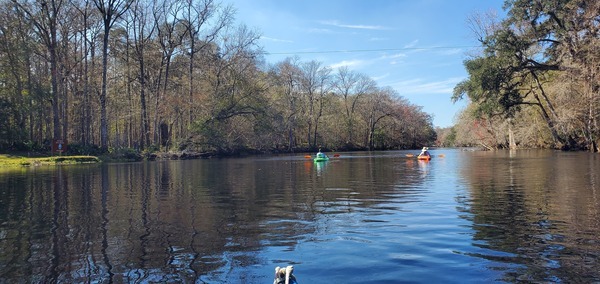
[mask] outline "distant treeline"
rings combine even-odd
[[[456,126],[439,136],[447,144],[482,146],[491,149],[503,148],[532,147],[587,150],[597,152],[600,136],[600,1],[576,0],[506,0],[507,19],[499,20],[494,13],[477,14],[469,19],[470,28],[481,43],[481,51],[464,62],[469,77],[455,87],[453,99],[457,100],[467,97],[471,104],[462,114]]]
[[[45,1],[1,0],[0,8],[0,150],[45,150],[54,138],[67,140],[72,151],[85,153],[125,148],[149,151],[184,150],[236,153],[244,151],[292,151],[311,150],[320,147],[331,149],[383,149],[414,148],[434,143],[436,138],[431,115],[423,112],[421,107],[411,104],[391,88],[378,86],[372,78],[345,68],[332,69],[317,61],[303,61],[298,57],[271,64],[265,63],[261,47],[257,45],[260,34],[244,25],[235,24],[233,7],[211,0],[142,1],[120,0],[49,0]]]

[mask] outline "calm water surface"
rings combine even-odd
[[[72,282],[119,283],[181,282],[194,283],[272,283],[274,267],[292,265],[300,283],[474,283],[501,282],[600,282],[600,154],[545,151],[481,152],[442,149],[431,151],[435,158],[428,163],[405,157],[411,151],[346,153],[325,163],[314,163],[300,155],[268,156],[244,158],[33,168],[0,173],[0,283]]]

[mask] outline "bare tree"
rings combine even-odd
[[[187,0],[187,5],[185,10],[184,8],[182,18],[186,27],[188,39],[186,47],[189,58],[188,71],[188,122],[187,127],[190,128],[192,123],[195,119],[193,114],[194,98],[194,83],[196,79],[194,70],[196,67],[196,54],[214,45],[216,39],[225,29],[231,25],[233,18],[233,10],[232,6],[227,6],[221,9],[219,3],[214,0]]]
[[[349,70],[347,66],[339,68],[334,81],[334,87],[336,94],[342,98],[345,112],[346,126],[346,144],[350,146],[354,145],[354,126],[355,112],[361,98],[368,93],[373,91],[376,85],[374,81],[366,75],[357,73]]]
[[[90,0],[86,0],[81,2],[76,2],[72,4],[75,10],[79,13],[80,29],[78,30],[81,40],[79,48],[80,52],[79,57],[82,65],[79,76],[82,78],[81,97],[82,108],[80,108],[80,131],[79,140],[82,145],[88,145],[91,141],[91,127],[92,123],[91,118],[91,107],[90,94],[92,91],[90,80],[91,74],[90,61],[94,61],[87,58],[89,57],[94,58],[95,40],[101,29],[98,27],[99,21],[96,21],[97,14],[93,13]]]
[[[281,112],[284,117],[284,122],[286,129],[286,133],[288,148],[289,151],[293,151],[296,146],[295,132],[298,125],[300,106],[300,93],[299,88],[301,71],[299,65],[299,60],[298,56],[293,58],[287,58],[283,61],[275,65],[273,72],[276,81],[275,86],[277,93],[281,94],[282,98]]]
[[[101,14],[104,27],[102,55],[102,81],[100,98],[101,116],[101,124],[100,128],[101,136],[101,147],[105,152],[108,148],[108,127],[106,109],[107,76],[108,62],[108,43],[110,31],[114,24],[129,8],[133,2],[133,0],[93,0],[96,6]]]
[[[331,88],[330,76],[331,70],[330,68],[325,66],[320,62],[313,60],[302,64],[301,67],[302,72],[301,74],[300,81],[301,91],[304,96],[304,103],[305,113],[307,117],[307,138],[310,148],[317,148],[318,124],[323,112],[326,102],[326,98]]]
[[[57,139],[61,138],[61,130],[59,106],[60,104],[60,92],[58,89],[59,82],[58,61],[58,21],[61,15],[63,4],[63,0],[52,0],[33,3],[26,1],[16,0],[12,0],[18,8],[17,10],[33,24],[36,32],[44,44],[48,52],[48,60],[50,64],[53,120],[53,137]]]
[[[218,40],[219,49],[210,54],[212,57],[205,71],[205,75],[209,89],[209,93],[205,103],[207,109],[205,118],[201,124],[203,140],[208,144],[223,151],[233,151],[240,146],[241,142],[248,139],[243,137],[249,129],[247,127],[240,132],[234,130],[240,128],[241,123],[235,123],[244,120],[248,122],[254,117],[263,114],[266,103],[264,99],[266,80],[261,80],[262,75],[258,67],[258,60],[262,51],[255,46],[260,36],[257,32],[250,29],[245,25],[241,25],[230,32],[220,36]]]
[[[498,30],[502,28],[498,16],[497,11],[493,10],[489,10],[484,12],[477,12],[472,14],[468,16],[467,20],[467,26],[471,31],[476,39],[481,43],[483,43]]]
[[[375,136],[376,128],[381,120],[393,114],[392,105],[392,96],[396,94],[396,92],[390,88],[385,88],[383,89],[378,89],[373,92],[368,94],[367,102],[363,114],[368,126],[365,145],[368,145],[368,149],[371,150],[375,148]]]
[[[170,139],[169,130],[170,126],[166,126],[163,121],[165,119],[161,114],[165,111],[159,111],[159,107],[167,105],[160,102],[166,99],[169,82],[171,63],[176,50],[181,46],[183,38],[186,36],[187,31],[181,23],[179,15],[184,9],[182,1],[164,1],[154,6],[153,12],[155,24],[157,28],[157,39],[161,52],[161,56],[156,85],[155,106],[153,130],[155,143],[166,147]],[[158,130],[160,124],[161,131]],[[178,106],[172,106],[177,108]]]
[[[150,132],[147,107],[147,82],[146,59],[145,50],[152,38],[155,32],[155,27],[154,22],[149,20],[150,14],[149,7],[137,3],[130,8],[128,15],[127,20],[131,29],[130,33],[132,34],[134,54],[138,67],[138,73],[137,78],[139,83],[140,101],[140,106],[141,112],[140,116],[141,126],[140,148],[143,149],[149,145],[150,139]]]

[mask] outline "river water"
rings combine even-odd
[[[294,273],[300,283],[389,283],[600,282],[600,154],[528,150],[499,152],[466,151],[458,149],[431,150],[434,158],[426,163],[405,155],[414,153],[403,151],[343,153],[327,162],[315,163],[301,155],[264,156],[240,158],[27,168],[0,172],[0,283],[92,282],[97,283],[272,283],[275,266],[295,265]]]

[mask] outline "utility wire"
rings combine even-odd
[[[307,54],[316,54],[339,53],[352,53],[371,52],[394,51],[420,50],[426,50],[445,49],[468,48],[475,48],[480,46],[436,46],[432,47],[417,47],[397,48],[375,49],[369,49],[347,50],[336,50],[314,51],[307,51],[285,52],[266,52],[266,54],[271,55],[284,55]]]

